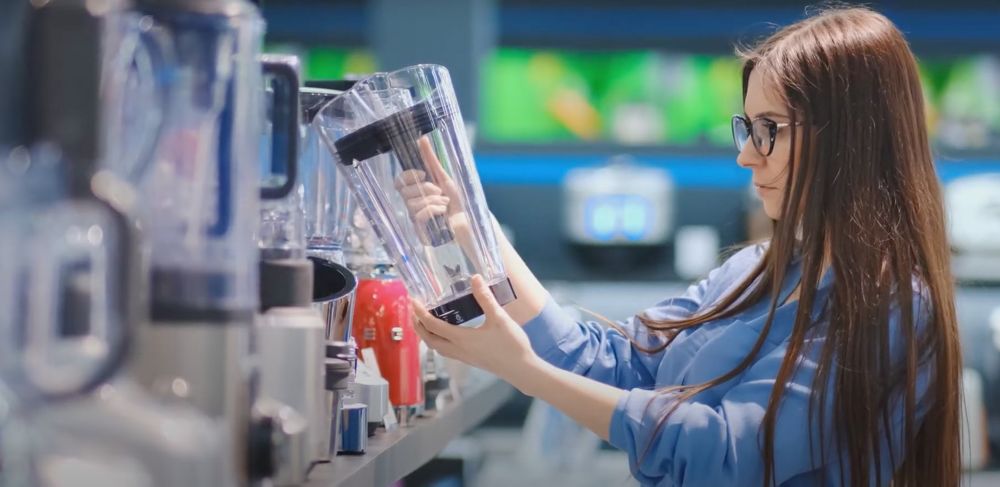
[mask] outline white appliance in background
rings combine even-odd
[[[617,156],[601,167],[571,169],[563,182],[564,205],[563,210],[564,232],[571,243],[595,246],[652,246],[666,243],[673,229],[674,217],[675,185],[666,170],[637,164],[628,156]]]
[[[1000,172],[962,177],[945,185],[945,201],[948,214],[948,231],[953,252],[952,265],[954,275],[958,280],[1000,283]]]
[[[707,276],[710,271],[717,266],[720,246],[720,237],[718,232],[715,228],[710,226],[693,225],[679,228],[675,236],[674,268],[678,276],[688,280],[698,279]]]

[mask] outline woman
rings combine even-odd
[[[505,264],[519,298],[502,309],[479,278],[474,279],[474,293],[487,314],[485,323],[477,329],[454,327],[434,318],[416,302],[419,335],[443,354],[495,373],[525,393],[548,402],[628,454],[632,472],[642,484],[700,486],[747,485],[958,485],[960,476],[959,415],[960,357],[940,193],[928,144],[921,89],[915,60],[900,32],[885,17],[865,8],[827,10],[781,30],[744,55],[744,113],[732,119],[739,165],[748,169],[775,231],[769,243],[744,248],[679,297],[669,299],[610,329],[595,323],[578,323],[562,312],[509,245],[503,242]],[[447,211],[448,202],[413,198],[410,209],[424,209],[422,217]]]

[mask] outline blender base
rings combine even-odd
[[[483,311],[476,300],[474,295],[470,293],[429,310],[432,315],[453,325],[459,325],[483,315]],[[502,281],[489,287],[500,305],[505,305],[516,299],[516,294],[508,277]]]

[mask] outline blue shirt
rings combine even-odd
[[[666,386],[702,384],[731,370],[748,354],[765,325],[770,301],[767,297],[741,313],[682,331],[667,348],[653,355],[638,351],[621,332],[595,322],[577,322],[550,299],[540,314],[523,326],[536,353],[553,365],[629,391],[618,403],[610,423],[609,442],[628,453],[632,474],[644,485],[689,486],[761,486],[764,480],[760,430],[768,401],[787,347],[798,303],[795,299],[779,306],[765,344],[750,366],[736,378],[705,391],[680,404],[654,436],[655,425],[675,401],[672,395],[654,392]],[[820,349],[824,340],[822,318],[831,286],[832,274],[828,271],[819,284],[807,339],[811,345],[790,380],[777,415],[774,450],[776,483],[785,486],[841,485],[830,428],[830,418],[810,422],[808,409]],[[763,256],[764,245],[745,247],[680,296],[662,301],[644,313],[652,319],[684,319],[718,301],[746,277]],[[897,466],[902,459],[903,409],[899,401],[892,415],[891,451],[886,440],[881,450],[883,471],[876,472],[887,486],[892,474],[889,464],[889,451],[894,452]],[[635,317],[618,324],[639,343],[648,348],[664,343]],[[783,303],[798,283],[801,273],[797,259],[785,280],[779,303]],[[918,422],[926,409],[923,399],[929,373],[922,369],[917,381]],[[824,424],[827,461],[819,459],[819,423]],[[890,337],[898,336],[896,307],[890,317]],[[833,411],[832,394],[827,395],[827,411]]]

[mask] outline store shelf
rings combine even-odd
[[[374,437],[369,438],[367,454],[356,456],[339,456],[329,463],[316,465],[310,473],[307,487],[321,487],[381,486],[390,484],[412,472],[435,457],[450,441],[471,429],[486,419],[509,399],[514,392],[514,388],[502,380],[483,374],[474,374],[469,378],[474,380],[462,391],[462,397],[448,404],[438,411],[416,419],[409,427],[401,427],[390,433],[380,429]]]

